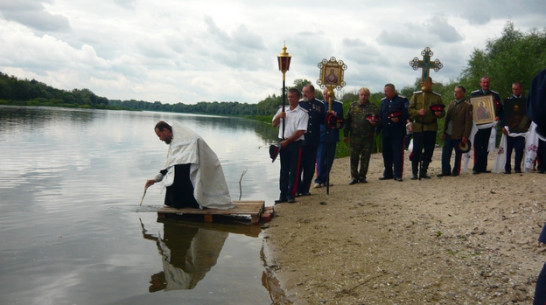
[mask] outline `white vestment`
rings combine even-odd
[[[174,180],[174,166],[178,164],[190,164],[190,179],[194,188],[194,197],[201,207],[216,209],[229,209],[234,207],[224,175],[221,165],[216,155],[203,139],[193,131],[187,128],[175,123],[172,127],[173,138],[170,144],[164,169],[169,170],[163,180],[165,186],[171,186]]]

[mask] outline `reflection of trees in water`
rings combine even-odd
[[[170,117],[175,120],[186,121],[192,121],[197,127],[202,126],[232,130],[236,132],[252,130],[267,143],[276,142],[278,130],[269,123],[255,120],[233,117],[208,116],[152,112],[131,112],[110,110],[76,109],[53,107],[10,106],[0,106],[0,126],[4,131],[16,126],[13,122],[21,123],[32,128],[40,128],[52,121],[65,122],[67,117],[73,124],[84,125],[97,119],[103,119],[104,116],[118,116],[122,119],[148,118],[152,117],[152,121],[156,121]]]
[[[8,106],[0,106],[0,126],[4,131],[14,127],[19,129],[21,125],[27,126],[30,128],[41,128],[45,125],[53,121],[64,122],[68,119],[75,124],[84,125],[88,122],[92,121],[97,115],[98,110],[76,109],[53,107],[42,107]]]
[[[203,228],[187,226],[180,224],[169,222],[164,222],[164,236],[149,234],[142,224],[143,238],[155,241],[162,259],[163,265],[163,271],[153,274],[151,277],[149,292],[154,292],[162,290],[193,289],[199,281],[203,279],[208,271],[216,264],[219,254],[228,235],[228,232],[215,231]]]

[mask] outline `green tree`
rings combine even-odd
[[[533,76],[546,67],[546,28],[541,31],[534,29],[527,33],[523,33],[515,29],[512,22],[508,22],[506,25],[500,38],[488,41],[485,50],[475,50],[470,57],[468,64],[462,73],[461,83],[468,88],[478,88],[479,81],[482,76],[489,76],[491,80],[491,88],[499,92],[502,98],[511,95],[511,84],[516,81],[521,82],[527,89]]]

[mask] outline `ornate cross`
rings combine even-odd
[[[426,47],[421,53],[423,60],[420,60],[416,57],[411,61],[409,63],[411,67],[415,70],[422,67],[422,82],[429,78],[429,74],[431,67],[436,72],[440,70],[444,65],[437,59],[432,63],[430,59],[433,53],[429,47]]]

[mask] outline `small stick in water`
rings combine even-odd
[[[147,188],[148,187],[145,187],[144,192],[141,199],[140,204],[140,206],[142,206],[143,200],[146,194]]]

